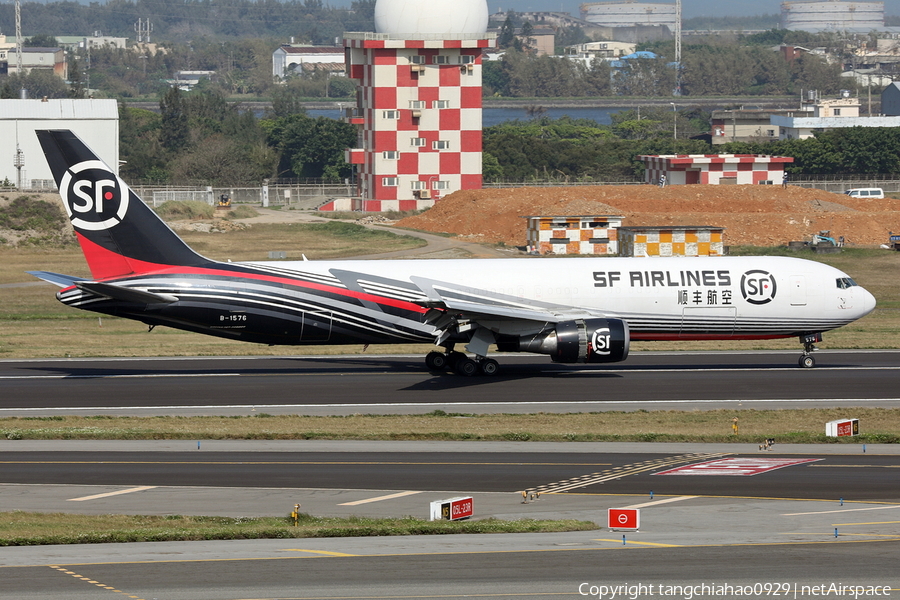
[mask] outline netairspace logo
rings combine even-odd
[[[800,585],[796,583],[780,582],[769,582],[744,585],[720,584],[678,585],[654,584],[627,584],[610,586],[581,583],[578,588],[579,595],[604,600],[636,600],[640,598],[669,597],[690,600],[697,598],[735,597],[766,598],[774,597],[793,598],[814,598],[837,597],[841,598],[890,597],[892,589],[889,585],[845,585],[841,583],[835,583],[816,585]]]

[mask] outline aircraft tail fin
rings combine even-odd
[[[91,150],[70,130],[40,130],[36,132],[57,185],[66,211],[72,223],[93,277],[98,280],[154,271],[170,266],[200,266],[211,262],[191,249]]]

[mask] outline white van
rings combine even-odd
[[[853,197],[861,198],[880,199],[884,199],[884,193],[882,188],[856,188],[845,191],[844,194]]]

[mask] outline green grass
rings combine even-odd
[[[780,443],[900,443],[900,409],[856,408],[851,409],[761,410],[745,409],[698,411],[615,411],[569,414],[460,414],[437,411],[425,415],[277,416],[260,413],[254,416],[149,417],[73,416],[32,417],[8,417],[0,419],[0,439],[19,440],[81,439],[154,440],[289,440],[312,439],[349,440],[539,441],[676,442],[756,444],[767,438],[774,438]],[[850,416],[859,419],[862,435],[854,438],[829,438],[824,435],[824,423]],[[739,417],[739,435],[732,432],[733,417]]]
[[[314,538],[419,535],[587,531],[597,529],[595,522],[571,520],[523,520],[509,521],[494,519],[431,522],[416,518],[317,517],[300,513],[296,527],[291,517],[242,517],[115,515],[86,515],[16,511],[0,513],[0,546],[168,541]]]

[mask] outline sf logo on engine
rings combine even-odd
[[[66,171],[60,183],[60,194],[71,222],[75,228],[93,231],[104,230],[114,226],[123,220],[128,208],[128,187],[100,161],[92,160],[78,163]]]
[[[766,304],[772,301],[776,294],[776,282],[775,277],[766,271],[760,270],[752,270],[745,273],[741,279],[741,292],[744,298],[748,303],[758,305]]]
[[[591,345],[594,354],[605,355],[609,355],[611,352],[611,328],[605,327],[594,330],[591,340]]]

